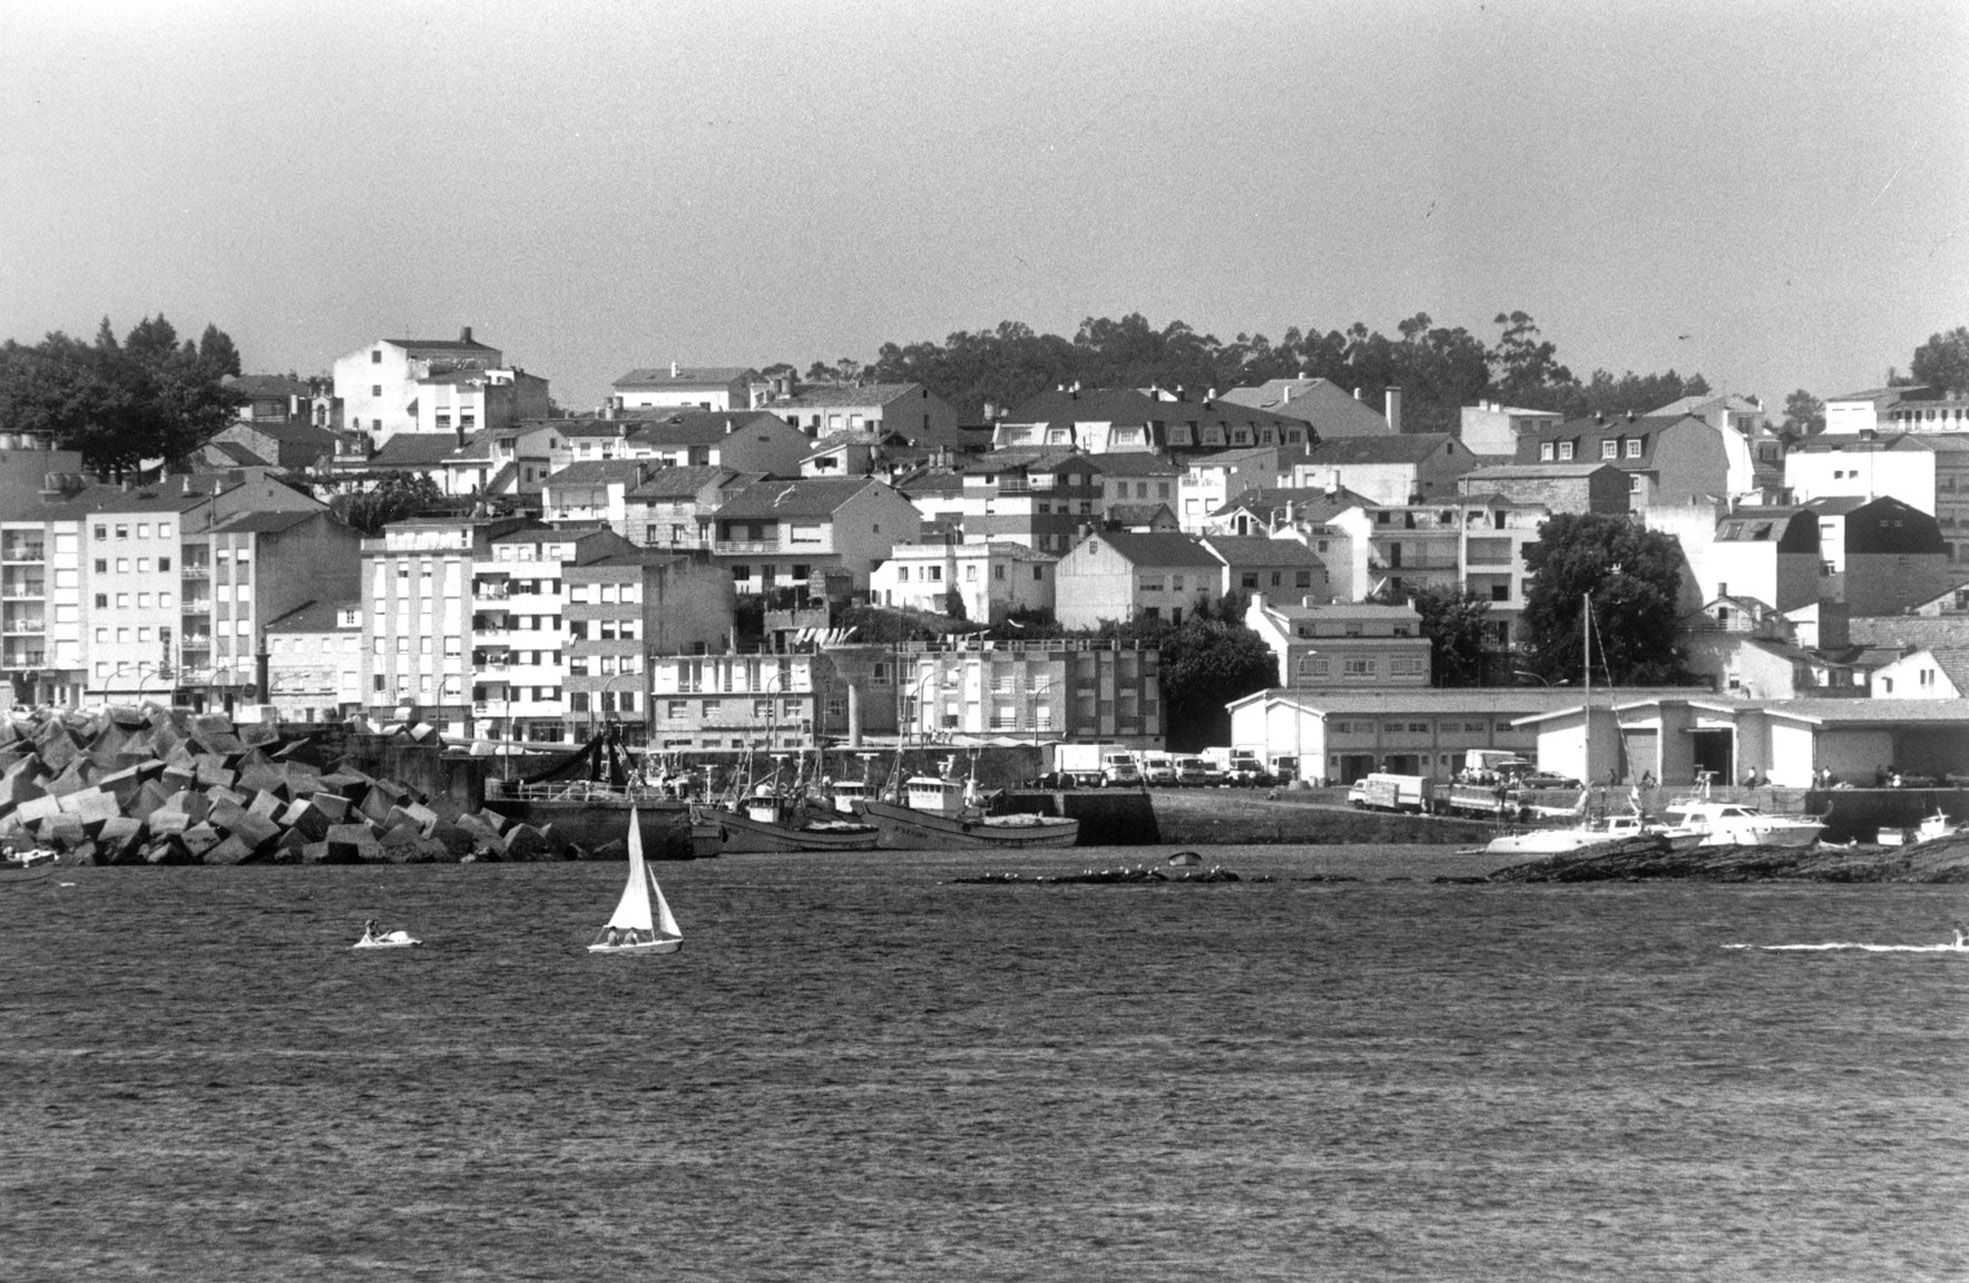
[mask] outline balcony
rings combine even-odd
[[[0,599],[11,600],[42,600],[45,596],[45,585],[42,580],[22,582],[0,582]]]
[[[45,542],[14,539],[0,540],[0,561],[11,562],[26,562],[39,563],[45,561]]]
[[[45,616],[31,616],[29,617],[7,617],[0,626],[6,634],[17,634],[40,635],[45,633]]]
[[[726,540],[721,539],[713,541],[713,549],[716,554],[749,556],[776,555],[784,551],[792,551],[776,539],[770,540]]]

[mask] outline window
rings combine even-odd
[[[1626,457],[1630,459],[1641,459],[1643,445],[1642,440],[1638,438],[1626,440]]]
[[[1558,443],[1559,449],[1558,457],[1560,461],[1571,461],[1574,457],[1574,443],[1569,441]]]
[[[372,397],[380,397],[382,394],[382,389],[381,385],[372,385]]]
[[[1555,457],[1555,448],[1553,443],[1547,442],[1540,445],[1540,461],[1547,462],[1553,461]]]
[[[95,558],[93,564],[94,573],[102,574],[106,574],[108,569],[108,563],[106,558]]]
[[[382,361],[383,354],[380,348],[372,350],[371,354],[372,360],[372,364],[380,364]]]
[[[1618,440],[1608,439],[1601,442],[1601,459],[1610,460],[1618,458],[1620,446]]]

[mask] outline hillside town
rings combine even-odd
[[[1159,648],[1127,626],[1225,616],[1263,641],[1276,674],[1225,705],[1229,743],[1292,779],[1345,785],[1379,770],[1447,779],[1474,750],[1509,750],[1565,774],[1614,760],[1616,778],[1757,780],[1785,786],[1969,772],[1969,389],[1911,383],[1831,393],[1809,427],[1783,424],[1756,396],[1699,393],[1647,408],[1580,416],[1480,399],[1436,431],[1405,421],[1401,387],[1370,394],[1310,375],[1224,388],[1054,386],[1015,402],[963,408],[923,384],[658,359],[622,374],[601,406],[565,413],[542,378],[465,326],[452,338],[373,338],[333,358],[322,376],[227,374],[230,421],[178,454],[107,469],[48,432],[0,421],[0,661],[18,704],[69,707],[155,699],[250,720],[407,722],[467,745],[575,746],[605,733],[633,751],[676,761],[775,748],[1088,743],[1195,750],[1194,728],[1172,725]],[[1591,655],[1569,676],[1527,648],[1537,549],[1550,521],[1571,517],[1622,523],[1673,540],[1676,679],[1632,682]],[[1430,592],[1470,603],[1481,655],[1452,679],[1420,602]],[[873,607],[913,622],[907,638],[849,626]],[[413,495],[365,530],[355,499]]]

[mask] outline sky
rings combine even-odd
[[[234,337],[248,372],[318,373],[377,338],[451,338],[467,325],[577,410],[595,407],[624,372],[645,365],[807,366],[1014,320],[1068,336],[1090,315],[1182,322],[1219,337],[1365,324],[1386,334],[1418,311],[1494,342],[1498,312],[1528,311],[1575,373],[1678,370],[1778,407],[1794,387],[1824,396],[1876,385],[1931,334],[1969,323],[1969,2],[1767,3],[1760,0],[1546,0],[891,3],[886,2],[445,3],[0,2],[0,337],[27,342],[163,314],[187,337],[214,323]]]

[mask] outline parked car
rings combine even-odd
[[[1173,786],[1179,783],[1174,757],[1170,753],[1150,750],[1141,754],[1138,764],[1142,781],[1147,785],[1153,787]]]

